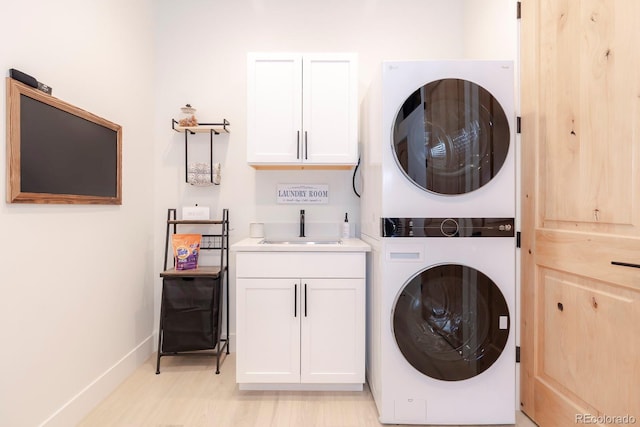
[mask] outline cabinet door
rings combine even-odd
[[[312,164],[355,164],[357,160],[357,114],[358,110],[357,81],[357,63],[355,55],[346,54],[304,55],[303,66],[303,142],[304,162]]]
[[[249,163],[263,164],[276,163],[300,163],[302,158],[302,60],[300,54],[248,54],[247,94],[248,98],[247,123],[247,159]]]
[[[302,288],[301,301],[302,308],[301,347],[301,383],[364,383],[365,332],[364,293],[364,279],[303,279],[301,283]]]
[[[237,279],[237,339],[237,355],[236,380],[240,383],[296,383],[300,381],[300,321],[301,309],[299,300],[301,291],[298,279]]]

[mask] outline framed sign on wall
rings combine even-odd
[[[277,194],[276,196],[278,204],[327,204],[329,197],[329,186],[326,184],[279,184],[277,187]]]

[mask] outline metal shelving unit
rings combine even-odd
[[[163,279],[161,303],[156,375],[160,373],[160,359],[164,356],[212,355],[216,357],[216,375],[220,372],[221,355],[225,351],[229,355],[229,279],[228,275],[229,253],[229,210],[224,208],[221,220],[176,220],[176,209],[168,209],[167,217],[164,264],[164,270],[160,275]],[[168,267],[171,235],[177,233],[179,225],[193,225],[219,229],[218,233],[202,234],[200,250],[220,250],[220,266],[199,266],[195,269],[187,270],[177,270]],[[226,311],[226,338],[221,337],[223,311]]]

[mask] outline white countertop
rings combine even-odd
[[[289,243],[271,243],[267,244],[259,243],[266,239],[260,238],[247,238],[230,246],[231,251],[242,252],[368,252],[372,249],[368,244],[358,238],[340,239],[340,243],[326,243],[318,244],[296,243],[297,238],[285,239],[277,239],[283,241],[288,240]],[[307,238],[306,241],[313,241],[313,238]]]

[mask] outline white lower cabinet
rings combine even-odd
[[[248,278],[236,280],[237,290],[237,382],[300,382],[300,318],[298,313],[300,305],[296,296],[298,285],[293,283],[291,279],[258,279]]]
[[[236,325],[237,360],[236,379],[239,384],[316,385],[322,390],[322,385],[357,385],[359,389],[364,382],[365,320],[365,268],[364,253],[305,253],[239,253],[236,260],[237,268],[237,318]],[[274,274],[293,277],[268,277]],[[247,277],[261,274],[267,277]],[[318,277],[321,270],[326,277]],[[301,389],[315,389],[312,385]],[[301,275],[306,270],[310,277]],[[344,277],[328,277],[336,275]]]

